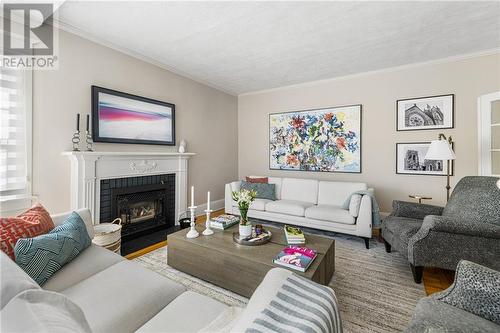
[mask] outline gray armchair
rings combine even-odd
[[[462,178],[458,183],[445,207],[440,207],[401,201],[393,201],[393,212],[382,222],[382,236],[388,253],[395,249],[408,259],[416,283],[421,283],[423,267],[436,267],[451,270],[455,270],[457,263],[462,259],[470,260],[500,271],[500,178],[494,177],[473,176]]]
[[[413,317],[405,333],[442,332],[462,332],[473,333],[500,332],[500,272],[482,266],[468,261],[459,261],[453,285],[444,291],[422,299],[417,303]]]

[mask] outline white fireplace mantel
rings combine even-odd
[[[100,152],[96,151],[90,152],[71,151],[61,153],[70,159],[71,163],[71,209],[90,208],[93,218],[94,224],[100,223],[100,184],[102,179],[108,179],[167,174],[175,174],[175,216],[179,219],[187,211],[187,179],[188,159],[196,154],[194,153],[156,152]]]

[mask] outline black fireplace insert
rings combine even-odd
[[[151,234],[174,227],[175,223],[175,174],[164,174],[166,175],[145,176],[103,180],[101,182],[101,191],[100,222],[106,222],[111,221],[117,217],[122,219],[122,243],[130,241]]]

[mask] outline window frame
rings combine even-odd
[[[491,153],[493,152],[491,138],[491,117],[492,109],[491,104],[495,101],[500,101],[500,91],[499,91],[483,95],[478,98],[478,174],[484,176],[495,176],[500,177],[500,175],[492,174],[492,168]]]
[[[30,207],[36,198],[33,194],[33,182],[32,178],[33,170],[33,69],[20,69],[23,73],[24,91],[23,91],[25,110],[25,129],[26,147],[25,151],[26,167],[26,188],[22,190],[16,190],[21,193],[4,196],[0,190],[0,212],[2,215],[9,214],[14,214]]]

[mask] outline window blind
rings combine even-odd
[[[25,195],[30,195],[29,166],[29,155],[31,151],[31,88],[30,71],[6,69],[2,67],[0,70],[0,119],[0,196],[4,199],[19,197]]]

